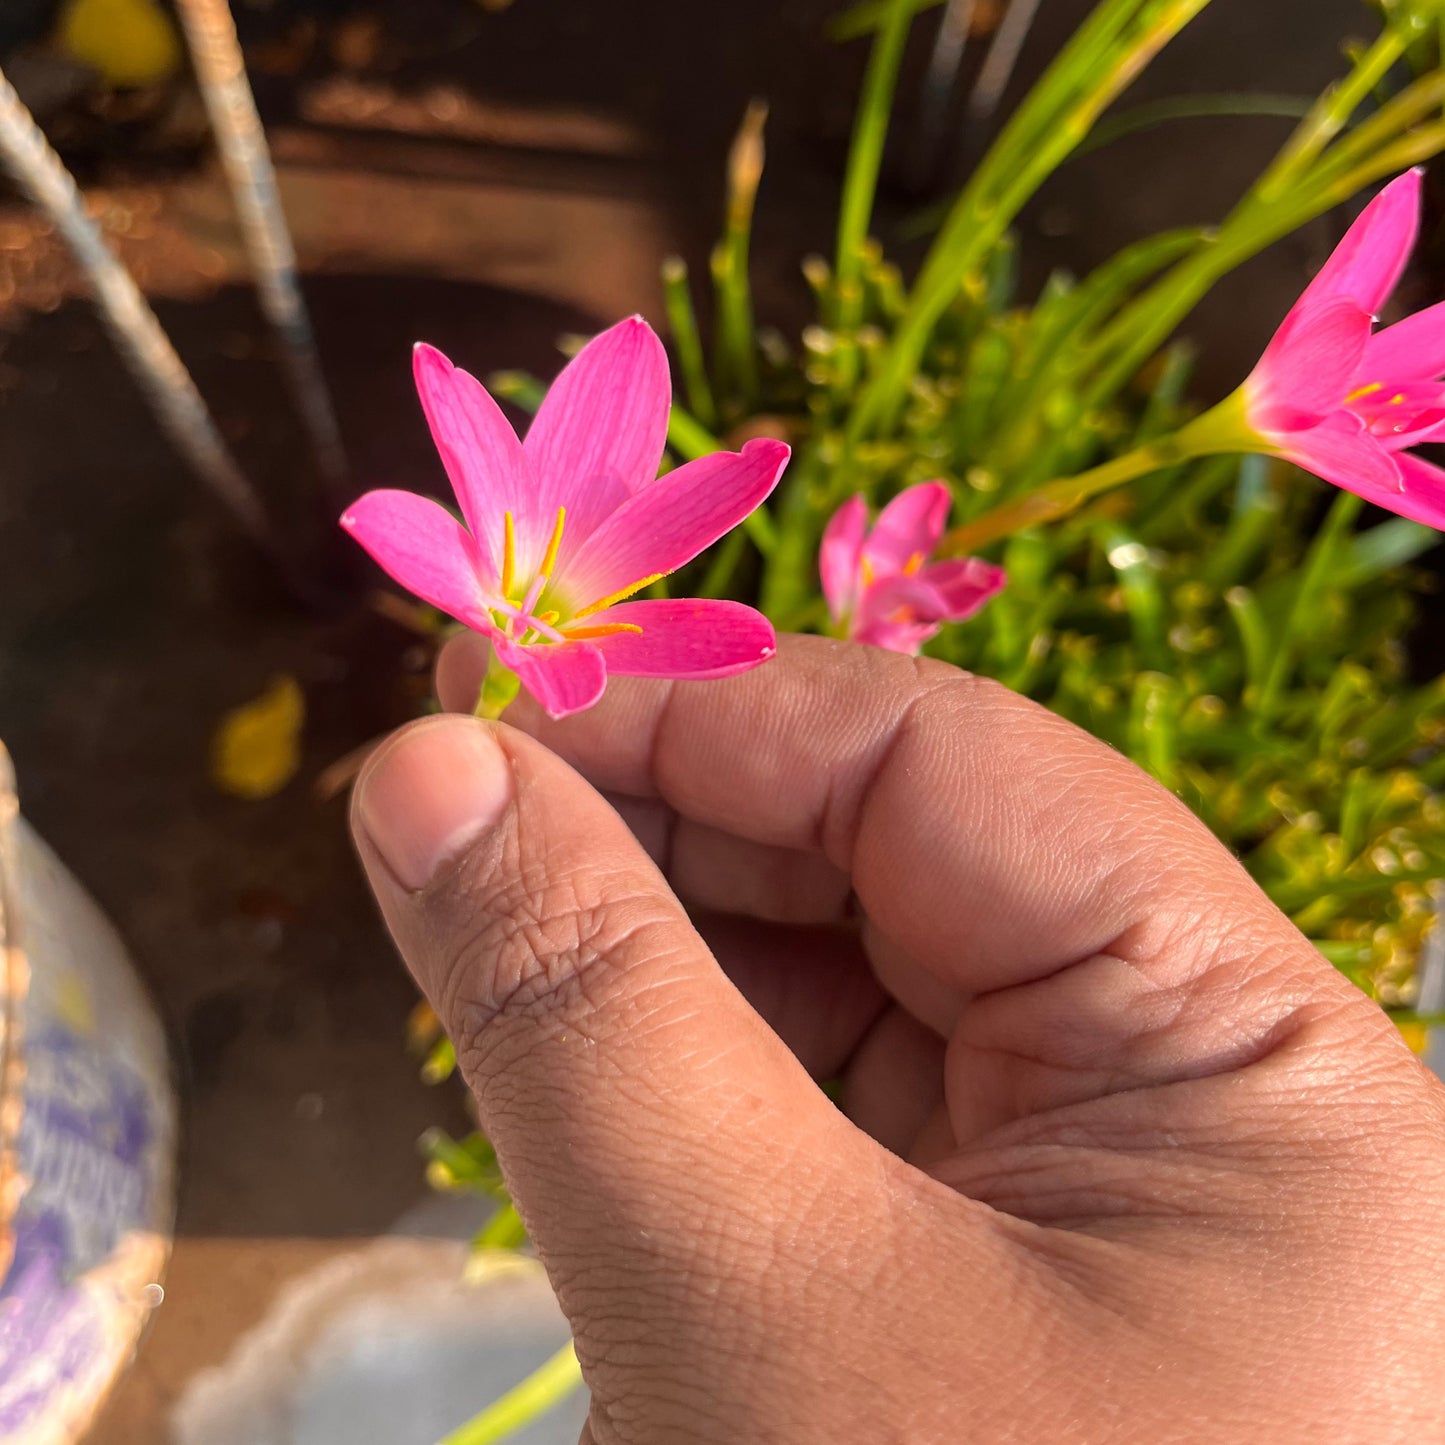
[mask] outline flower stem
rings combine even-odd
[[[495,652],[491,656],[474,711],[476,717],[488,720],[498,720],[518,694],[520,682],[516,674],[499,662]]]
[[[526,1229],[514,1204],[509,1201],[504,1203],[487,1222],[473,1242],[476,1249],[516,1249],[526,1242]]]
[[[1157,53],[1210,2],[1206,0],[1102,0],[1018,109],[957,199],[929,252],[908,299],[907,307],[876,374],[869,380],[848,420],[849,443],[892,428],[935,326],[969,274],[977,269],[1036,190],[1087,137],[1096,119]]]
[[[439,1445],[487,1445],[505,1439],[566,1399],[583,1382],[573,1343],[569,1343],[530,1375],[471,1420],[446,1436]]]
[[[1256,185],[1256,194],[1267,199],[1279,196],[1313,163],[1344,127],[1354,113],[1403,54],[1409,39],[1404,27],[1392,26],[1384,30],[1346,78],[1324,92]]]
[[[1364,502],[1359,496],[1347,491],[1339,491],[1310,548],[1293,602],[1280,633],[1275,639],[1271,659],[1253,709],[1257,724],[1262,726],[1269,722],[1277,710],[1281,693],[1295,663],[1299,638],[1317,613],[1321,593],[1324,588],[1340,544],[1358,516]]]
[[[663,261],[662,272],[668,317],[690,408],[704,426],[716,425],[714,401],[708,379],[694,306],[692,300],[686,263],[680,257],[672,256]]]
[[[834,321],[844,348],[839,360],[835,389],[846,395],[857,380],[858,354],[854,333],[863,314],[863,247],[870,224],[896,84],[913,15],[911,0],[893,0],[875,39],[867,67],[863,91],[855,121],[844,180],[837,235],[835,267],[837,312]]]
[[[748,106],[728,158],[728,203],[725,234],[711,258],[717,301],[716,369],[722,387],[732,386],[746,409],[756,401],[758,385],[757,345],[749,274],[749,256],[754,207],[764,165],[763,130],[767,114],[767,104],[755,99]]]
[[[1149,473],[1187,460],[1223,454],[1267,450],[1267,443],[1250,428],[1246,413],[1247,399],[1242,388],[1173,433],[1153,439],[1131,451],[1080,474],[1050,482],[950,531],[942,540],[939,556],[964,555],[1028,527],[1062,518],[1102,493]]]

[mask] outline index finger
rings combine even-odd
[[[605,789],[661,798],[681,815],[759,844],[816,850],[848,874],[871,923],[920,964],[969,994],[1025,983],[1100,953],[1145,960],[1181,934],[1214,945],[1222,932],[1276,945],[1293,932],[1230,856],[1179,801],[1098,740],[1001,686],[942,664],[818,637],[782,638],[776,660],[735,678],[703,683],[614,678],[595,709],[555,723],[522,698],[507,715]],[[474,695],[484,654],[470,645],[451,653],[440,672],[443,702],[457,705]]]

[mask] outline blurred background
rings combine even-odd
[[[429,1228],[416,1139],[431,1124],[466,1131],[457,1093],[424,1086],[402,1037],[414,995],[364,894],[346,833],[344,799],[316,786],[336,762],[425,706],[429,650],[330,546],[330,515],[277,367],[200,97],[169,12],[148,0],[2,0],[0,65],[84,187],[88,207],[153,304],[244,469],[294,536],[290,579],[256,555],[187,473],[116,355],[59,236],[15,191],[0,192],[0,732],[14,756],[24,811],[117,923],[157,998],[181,1068],[184,1126],[176,1245],[163,1308],[95,1434],[101,1445],[167,1440],[169,1412],[199,1372],[226,1359],[288,1281],[376,1236]],[[833,0],[613,0],[234,0],[235,18],[274,157],[324,367],[349,457],[348,496],[373,485],[434,489],[442,476],[411,389],[409,345],[426,338],[479,376],[504,366],[554,374],[559,336],[590,332],[634,310],[663,323],[659,263],[680,253],[700,275],[721,223],[726,152],[750,98],[768,102],[767,153],[753,248],[758,319],[794,328],[809,314],[800,258],[831,245],[841,169],[867,47],[826,37]],[[1023,217],[1024,295],[1060,262],[1082,272],[1141,234],[1219,217],[1286,134],[1287,120],[1263,116],[1189,121],[1123,138],[1063,168]],[[1213,6],[1147,72],[1132,102],[1209,90],[1311,95],[1336,72],[1340,42],[1365,20],[1357,0],[1257,0]],[[1242,375],[1339,227],[1326,216],[1223,283],[1186,328],[1206,343],[1196,391],[1213,401]],[[908,54],[877,227],[905,262],[918,221],[968,163],[962,147],[935,152],[918,100],[927,28]],[[271,796],[249,797],[216,767],[217,733],[283,677],[300,752]],[[1042,0],[1010,87],[1022,90],[1090,8],[1085,0]]]

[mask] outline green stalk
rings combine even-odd
[[[715,405],[705,366],[703,350],[689,284],[687,267],[682,258],[674,256],[664,260],[661,270],[667,313],[690,410],[708,427],[716,426]]]
[[[1247,430],[1242,429],[1239,415],[1243,399],[1237,394],[1172,434],[1150,440],[1146,444],[1076,476],[1057,479],[947,532],[938,550],[941,557],[965,555],[1026,528],[1060,519],[1101,494],[1142,476],[1189,459],[1244,450],[1249,446]]]
[[[567,1345],[529,1376],[471,1420],[446,1436],[439,1445],[490,1445],[515,1433],[570,1396],[583,1382],[573,1343]]]
[[[1297,640],[1302,629],[1314,613],[1334,560],[1338,545],[1349,530],[1363,505],[1362,499],[1354,493],[1341,491],[1336,497],[1310,548],[1294,600],[1279,635],[1274,641],[1271,662],[1253,709],[1258,725],[1268,722],[1277,708],[1280,696],[1294,663]]]
[[[1100,124],[1074,154],[1079,157],[1091,154],[1127,136],[1174,121],[1222,117],[1250,117],[1301,120],[1310,115],[1310,102],[1305,98],[1288,94],[1207,92],[1165,98],[1139,105]]]
[[[1445,150],[1445,123],[1423,129],[1372,156],[1368,162],[1332,183],[1298,199],[1293,206],[1236,212],[1213,239],[1182,261],[1123,310],[1086,351],[1076,370],[1082,374],[1094,369],[1097,376],[1085,395],[1086,410],[1104,406],[1140,369],[1181,322],[1222,277],[1278,239],[1350,197],[1372,181]]]
[[[1105,0],[1065,49],[1011,121],[957,202],[929,253],[884,361],[849,419],[849,442],[892,425],[933,330],[965,279],[997,243],[1024,204],[1088,134],[1098,116],[1174,36],[1208,4],[1206,0]],[[1142,16],[1134,34],[1126,34],[1130,21]]]
[[[1137,371],[1220,278],[1269,245],[1378,179],[1445,150],[1445,123],[1436,122],[1402,135],[1397,133],[1430,112],[1445,95],[1445,73],[1435,72],[1410,86],[1362,126],[1323,156],[1318,154],[1311,178],[1300,179],[1289,163],[1292,185],[1281,190],[1277,174],[1287,153],[1283,153],[1226,220],[1212,241],[1189,255],[1123,309],[1092,344],[1078,366],[1079,372],[1096,371],[1097,378],[1087,393],[1089,407],[1104,405]],[[1349,82],[1339,88],[1328,116],[1305,122],[1285,152],[1311,153],[1317,133],[1338,121],[1360,85],[1353,82],[1372,76],[1377,60],[1374,48],[1361,59]]]
[[[726,596],[734,573],[741,558],[748,538],[742,529],[735,529],[719,543],[696,591],[698,598],[713,599]]]
[[[1319,161],[1313,175],[1319,177],[1328,176],[1366,158],[1381,146],[1398,138],[1412,126],[1432,115],[1445,97],[1445,74],[1437,70],[1413,82],[1387,101],[1372,115],[1339,140]],[[1256,191],[1264,189],[1262,181]]]
[[[515,1250],[525,1243],[527,1237],[525,1226],[514,1204],[508,1201],[499,1208],[481,1229],[474,1242],[474,1249]]]
[[[815,561],[815,525],[822,507],[820,475],[828,469],[817,441],[802,451],[790,468],[786,486],[780,500],[776,544],[765,551],[760,601],[761,610],[777,624],[790,620],[808,600]]]
[[[884,26],[889,20],[895,0],[862,0],[828,21],[825,32],[832,41],[841,42],[859,38]],[[910,16],[945,3],[945,0],[906,0]]]
[[[1351,74],[1325,91],[1257,183],[1255,191],[1259,198],[1267,201],[1284,192],[1336,137],[1355,112],[1404,53],[1409,41],[1401,28],[1390,25],[1358,61]]]
[[[687,461],[727,449],[723,443],[683,409],[674,404],[670,414],[667,438],[668,445]],[[776,531],[768,507],[763,503],[740,524],[761,553],[766,557],[776,545]]]
[[[475,717],[487,720],[498,720],[520,691],[520,681],[517,675],[500,662],[495,652],[492,651],[474,710]]]
[[[757,350],[749,274],[750,239],[755,202],[764,164],[763,128],[767,117],[767,104],[754,99],[748,106],[728,157],[728,204],[724,237],[713,254],[712,269],[716,289],[718,324],[716,369],[722,386],[735,387],[747,408],[756,400],[758,384]]]
[[[891,0],[891,7],[872,47],[853,129],[840,206],[836,248],[835,274],[837,311],[834,321],[842,346],[834,388],[845,397],[857,379],[858,352],[854,335],[863,313],[863,249],[871,219],[896,84],[913,15],[912,0]]]

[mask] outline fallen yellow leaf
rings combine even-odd
[[[137,87],[154,84],[171,76],[181,65],[181,45],[172,23],[155,0],[69,0],[61,14],[57,33],[61,48],[70,56],[97,71],[110,86]]]
[[[221,721],[212,741],[211,780],[219,791],[250,800],[260,800],[276,794],[295,776],[300,764],[300,743],[305,711],[304,696],[294,676],[282,675],[274,679],[260,696],[228,713]]]

